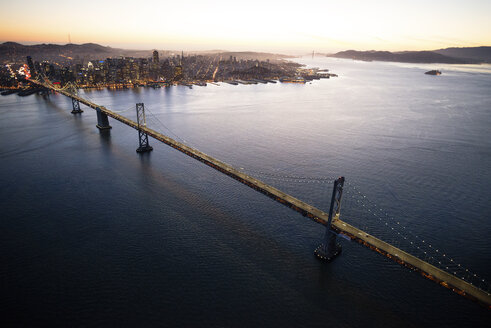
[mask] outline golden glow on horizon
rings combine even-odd
[[[78,1],[43,1],[27,0],[7,1],[2,0],[2,6],[0,16],[0,41],[68,43],[68,33],[74,43],[92,42],[118,47],[147,49],[151,48],[196,50],[215,49],[290,52],[308,51],[327,52],[347,49],[406,50],[434,49],[455,46],[468,46],[491,45],[491,1],[474,0],[464,1],[421,0],[403,1],[374,0],[370,1],[286,1],[203,1],[157,1],[139,0],[101,1],[87,0],[82,4]]]

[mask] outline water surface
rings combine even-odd
[[[0,240],[2,317],[7,326],[43,325],[64,326],[320,326],[353,327],[482,326],[491,319],[488,310],[353,242],[341,239],[343,254],[329,265],[317,261],[312,253],[324,236],[323,227],[191,158],[151,139],[154,152],[141,156],[136,153],[138,132],[110,119],[113,128],[109,133],[97,131],[95,111],[85,107],[83,115],[72,115],[70,99],[60,95],[20,97],[13,95],[0,98],[1,236]],[[135,102],[145,102],[149,126],[230,164],[327,211],[334,176],[346,176],[347,183],[341,218],[401,246],[409,246],[390,227],[412,231],[404,235],[422,247],[428,244],[485,279],[491,279],[490,215],[491,211],[491,75],[488,66],[440,66],[367,62],[322,58],[300,58],[299,62],[331,70],[340,77],[304,84],[230,85],[113,91],[81,91],[82,96],[135,120]],[[427,69],[442,69],[442,76],[423,75]]]

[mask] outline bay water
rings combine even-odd
[[[111,131],[98,131],[95,111],[82,105],[83,115],[71,115],[71,99],[55,93],[47,98],[37,95],[22,97],[14,95],[0,97],[0,281],[2,326],[37,326],[292,327],[421,327],[485,326],[491,318],[489,310],[354,242],[339,238],[344,252],[330,264],[319,262],[312,253],[322,240],[324,228],[288,208],[151,138],[152,153],[138,155],[138,132],[110,118]],[[295,60],[311,67],[327,68],[340,76],[304,84],[217,85],[119,90],[80,90],[81,96],[135,120],[135,103],[145,103],[147,126],[198,149],[327,212],[334,178],[344,176],[347,180],[340,218],[398,245],[434,251],[433,262],[444,257],[487,282],[491,277],[491,65],[436,65],[363,62],[322,57],[304,57]],[[424,75],[430,68],[443,70],[441,76]]]

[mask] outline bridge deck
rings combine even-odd
[[[336,217],[332,222],[332,227],[337,231],[378,252],[399,263],[419,272],[424,276],[460,294],[485,304],[491,308],[491,295],[471,284],[412,255],[365,232],[343,221]],[[231,166],[200,151],[179,142],[147,127],[139,127],[150,136],[193,158],[198,160],[211,167],[260,192],[282,204],[321,224],[326,225],[328,221],[328,214],[251,176],[237,170]],[[30,80],[34,83],[47,87],[68,97],[73,98],[94,109],[98,108],[107,115],[137,130],[139,124],[114,112],[80,97],[71,94],[65,91],[48,86],[36,81]]]

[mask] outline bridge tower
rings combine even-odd
[[[72,103],[72,109],[71,113],[74,114],[78,114],[83,112],[83,111],[80,107],[80,105],[79,100],[75,99],[76,98],[71,97]],[[68,92],[73,95],[76,96],[78,96],[78,90],[77,86],[70,82],[69,82],[66,87]]]
[[[71,98],[72,102],[72,109],[71,113],[74,114],[82,113],[84,111],[80,108],[80,104],[78,100],[74,98]]]
[[[323,243],[313,252],[319,259],[324,260],[329,262],[339,255],[341,251],[341,246],[336,242],[336,238],[337,234],[332,228],[331,224],[332,222],[333,216],[338,217],[340,212],[341,202],[345,177],[340,177],[334,181],[334,185],[333,190],[327,224]]]
[[[100,107],[98,107],[96,108],[97,118],[98,124],[95,126],[101,130],[107,130],[112,128],[109,124],[108,118],[107,114],[103,113]]]
[[[139,153],[147,152],[153,150],[153,147],[149,146],[148,138],[148,134],[146,132],[142,131],[141,127],[146,127],[146,118],[145,114],[144,103],[137,103],[136,106],[137,119],[138,127],[139,143],[139,147],[135,150]]]

